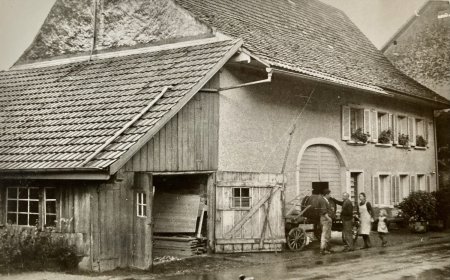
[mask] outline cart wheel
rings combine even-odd
[[[290,250],[298,251],[302,250],[305,245],[306,245],[307,237],[305,230],[301,228],[297,227],[290,230],[287,237],[287,244]]]

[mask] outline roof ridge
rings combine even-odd
[[[18,70],[32,69],[55,66],[87,61],[105,59],[109,58],[126,56],[145,53],[149,53],[161,51],[181,48],[200,45],[208,44],[225,41],[233,41],[233,39],[225,35],[218,33],[213,37],[186,41],[160,45],[144,47],[134,49],[130,49],[115,51],[110,51],[102,53],[91,55],[86,55],[46,61],[36,62],[27,64],[23,64],[11,67],[9,70],[3,72]]]

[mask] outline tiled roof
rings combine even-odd
[[[360,83],[370,86],[391,90],[418,97],[450,104],[447,100],[405,75],[392,65],[387,59],[365,36],[351,21],[344,13],[317,0],[248,0],[244,1],[236,0],[175,0],[175,2],[190,12],[199,20],[230,36],[243,39],[245,47],[272,65],[306,74],[315,72],[320,76],[343,81]]]
[[[240,47],[241,41],[220,41],[211,39],[195,45],[115,57],[44,67],[0,72],[0,169],[51,169],[80,168],[84,160],[88,157],[152,101],[167,86],[172,86],[150,110],[84,167],[99,168],[108,167],[122,156],[142,138],[150,133],[155,133],[154,129],[165,116],[176,113],[177,108],[185,104],[195,93]]]

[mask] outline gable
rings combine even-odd
[[[211,36],[210,29],[197,21],[185,11],[179,8],[170,0],[123,1],[111,0],[79,0],[75,1],[67,0],[57,0],[32,43],[19,59],[17,65],[58,56],[91,52],[92,44],[95,35],[95,50],[101,50],[135,46],[163,41],[195,36]],[[94,35],[94,10],[97,15]]]

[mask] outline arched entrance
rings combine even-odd
[[[299,154],[297,162],[297,186],[296,193],[288,194],[287,195],[299,196],[311,195],[312,182],[327,182],[333,196],[340,196],[341,193],[346,190],[346,169],[347,164],[341,149],[335,141],[325,138],[315,138],[307,141],[303,146]]]

